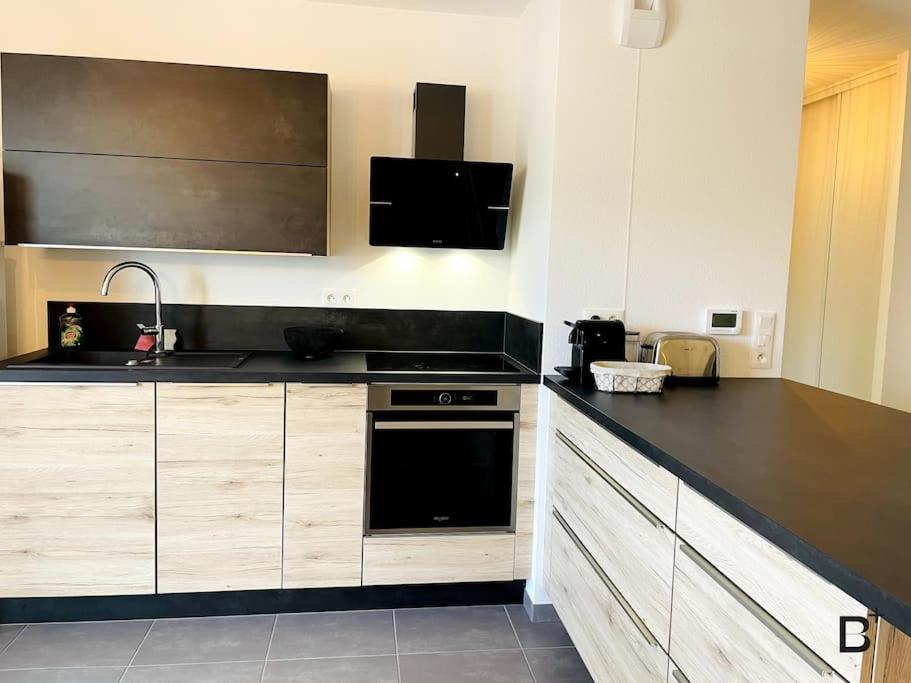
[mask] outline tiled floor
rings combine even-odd
[[[391,610],[101,622],[62,623],[0,626],[0,683],[207,683],[301,682],[305,683],[585,683],[591,680],[560,623],[531,624],[522,606],[482,606]]]

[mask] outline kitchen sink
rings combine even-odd
[[[7,365],[11,369],[34,369],[38,368],[59,369],[121,369],[125,368],[146,369],[231,369],[239,367],[251,354],[247,352],[176,352],[160,357],[151,357],[144,352],[130,351],[110,351],[58,350],[50,352],[45,356],[28,361]]]

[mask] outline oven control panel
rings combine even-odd
[[[518,412],[520,407],[520,385],[478,384],[474,385],[466,384],[389,384],[368,384],[367,412],[382,411],[422,411],[426,412],[449,411]]]
[[[440,406],[481,406],[492,407],[497,406],[498,400],[497,390],[441,390],[407,389],[399,390],[393,389],[390,393],[390,402],[392,406],[401,407]]]

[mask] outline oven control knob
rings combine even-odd
[[[444,392],[439,394],[438,399],[438,403],[441,405],[450,405],[453,399],[451,393]]]

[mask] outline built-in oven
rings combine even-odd
[[[368,422],[365,530],[367,534],[493,531],[513,531],[515,527],[515,506],[520,387],[513,385],[413,385],[375,384],[368,387]]]

